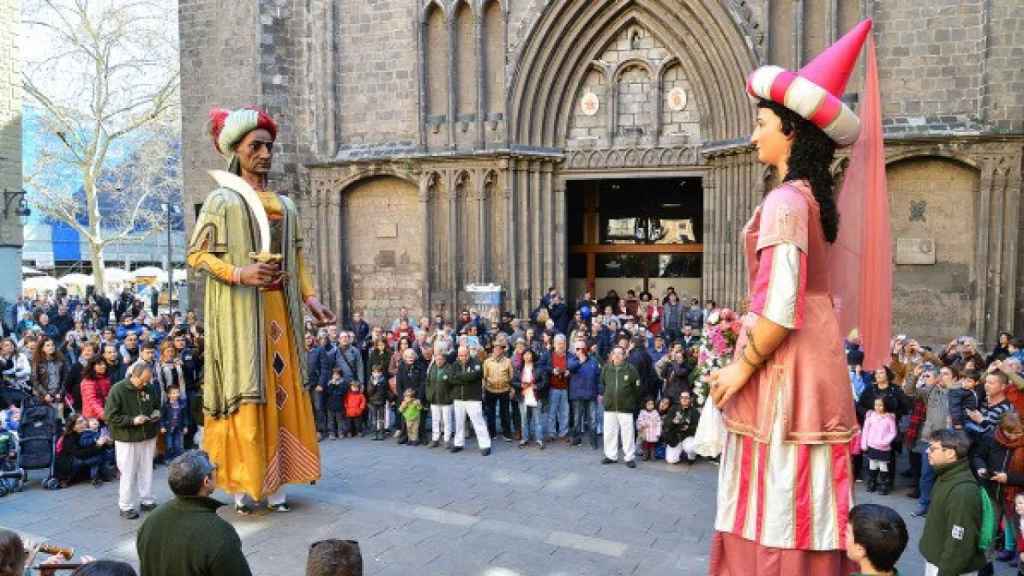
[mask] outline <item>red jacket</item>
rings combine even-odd
[[[86,378],[81,381],[80,387],[83,407],[82,410],[82,415],[87,418],[92,418],[103,419],[105,402],[112,386],[109,379],[110,378],[104,375],[95,380]]]
[[[355,418],[362,415],[366,406],[366,400],[365,395],[361,392],[357,392],[349,391],[345,400],[345,413],[347,418]]]

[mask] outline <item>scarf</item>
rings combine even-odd
[[[994,438],[996,442],[1011,452],[1009,459],[1007,463],[1005,472],[1010,473],[1024,473],[1024,439],[1024,435],[1012,440],[1006,436],[1001,428],[997,428],[994,434]],[[1007,484],[1003,484],[1004,499],[1012,508],[1015,496],[1022,491],[1024,487]]]

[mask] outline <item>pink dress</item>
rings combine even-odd
[[[718,502],[709,573],[720,576],[753,574],[773,576],[805,574],[846,576],[850,569],[843,551],[848,511],[852,504],[853,481],[850,463],[850,441],[858,430],[837,320],[831,301],[828,272],[829,246],[821,229],[818,205],[806,182],[790,182],[770,191],[743,230],[750,291],[750,311],[743,319],[744,326],[752,326],[759,315],[792,330],[766,363],[722,410],[728,432],[719,467]],[[745,329],[736,345],[737,356],[748,345]]]

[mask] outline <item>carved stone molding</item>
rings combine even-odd
[[[693,165],[699,163],[699,153],[696,147],[631,147],[625,148],[586,150],[571,150],[566,152],[566,159],[563,166],[566,171],[638,168],[653,168],[676,167],[684,165]]]

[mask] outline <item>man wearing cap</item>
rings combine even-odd
[[[504,334],[499,334],[494,342],[492,355],[483,362],[484,407],[488,431],[491,438],[496,438],[496,411],[500,414],[503,439],[507,442],[511,442],[511,421],[509,416],[510,398],[512,391],[513,366],[511,361],[506,355],[508,340]]]
[[[319,448],[310,399],[304,385],[306,369],[301,339],[305,309],[321,324],[336,324],[335,315],[317,300],[302,254],[301,226],[294,201],[269,189],[268,178],[271,170],[277,126],[269,114],[251,107],[232,111],[217,109],[210,112],[215,149],[227,159],[229,174],[217,178],[223,184],[207,197],[194,227],[187,258],[189,266],[206,274],[205,297],[206,353],[207,359],[204,377],[204,448],[218,469],[218,484],[235,496],[236,511],[242,515],[252,512],[244,496],[257,500],[265,498],[273,511],[288,512],[283,486],[289,483],[310,483],[320,478]],[[269,219],[269,252],[281,258],[254,260],[253,256],[267,240],[252,231]]]

